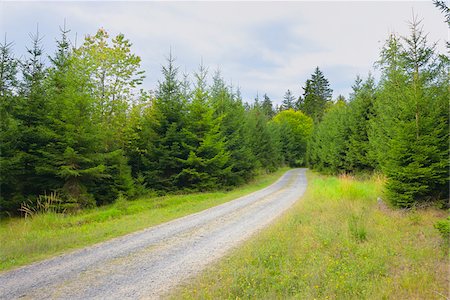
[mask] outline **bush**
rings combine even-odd
[[[450,245],[450,217],[446,217],[448,218],[439,221],[435,223],[434,227],[438,230],[447,246]]]

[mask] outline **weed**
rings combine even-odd
[[[363,213],[357,215],[355,214],[351,214],[349,218],[348,224],[349,226],[349,230],[353,238],[355,238],[357,242],[362,242],[366,241],[367,237],[367,232],[365,222],[366,224],[365,219]]]
[[[25,218],[36,216],[37,214],[50,213],[57,213],[64,212],[63,207],[63,203],[59,196],[58,196],[56,192],[52,192],[49,194],[39,195],[35,203],[29,202],[27,203],[25,202],[21,204],[21,208],[18,210],[23,213]]]

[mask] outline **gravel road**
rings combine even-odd
[[[137,299],[160,299],[173,287],[204,269],[207,265],[221,257],[228,251],[271,222],[293,204],[305,192],[306,184],[305,169],[295,169],[287,172],[275,183],[264,189],[221,205],[166,223],[73,252],[4,273],[0,275],[0,299]]]

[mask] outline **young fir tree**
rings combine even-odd
[[[375,132],[374,141],[384,141],[388,144],[385,148],[386,153],[378,153],[379,163],[387,177],[386,192],[389,199],[395,206],[408,207],[427,200],[447,197],[448,193],[449,142],[448,135],[449,118],[448,113],[448,65],[436,64],[434,45],[430,47],[420,26],[420,22],[415,19],[411,22],[411,35],[404,39],[404,44],[392,36],[382,51],[380,64],[383,74],[381,91],[376,103],[376,119],[373,125],[380,127]],[[447,79],[439,80],[443,74],[447,74]]]
[[[54,137],[48,144],[46,155],[51,162],[46,175],[58,181],[57,191],[66,209],[72,210],[95,205],[93,191],[88,191],[88,187],[94,187],[93,181],[97,178],[103,178],[105,169],[102,158],[101,128],[98,126],[99,120],[93,112],[95,108],[95,102],[87,88],[90,80],[78,56],[74,54],[67,35],[69,31],[64,28],[61,31],[61,37],[57,42],[57,50],[53,57],[49,57],[51,64],[45,84],[47,92],[47,99],[52,107],[48,114]],[[117,197],[113,197],[108,203]]]
[[[358,76],[353,87],[353,92],[350,98],[348,117],[349,136],[348,139],[348,149],[346,157],[350,170],[355,171],[372,171],[375,167],[375,161],[370,152],[369,136],[370,122],[374,114],[373,107],[375,99],[375,83],[373,78],[370,74],[365,82]]]
[[[276,170],[281,163],[281,154],[280,149],[275,148],[279,139],[277,135],[279,132],[272,130],[268,125],[268,116],[265,115],[261,106],[254,105],[247,113],[247,120],[250,132],[249,140],[252,151],[256,159],[257,165],[255,166],[268,172],[272,172]]]
[[[42,194],[47,190],[51,190],[57,187],[53,179],[47,176],[47,170],[51,164],[46,154],[48,150],[46,147],[54,135],[49,126],[50,121],[48,117],[49,112],[52,108],[46,96],[46,90],[44,84],[47,72],[43,62],[42,40],[38,33],[30,35],[32,40],[32,46],[27,49],[28,57],[21,63],[22,75],[22,81],[19,87],[19,92],[14,111],[14,118],[18,123],[19,129],[16,136],[14,155],[12,159],[14,163],[14,176],[16,180],[15,188],[17,196],[29,197],[32,202],[36,196]]]
[[[229,170],[224,170],[229,158],[229,154],[225,148],[224,138],[220,132],[220,118],[214,118],[214,112],[210,104],[208,91],[206,85],[206,79],[207,73],[205,68],[201,66],[199,71],[195,76],[197,80],[192,95],[192,101],[188,106],[189,111],[188,116],[187,130],[190,134],[190,152],[188,158],[182,162],[184,167],[179,176],[185,184],[184,188],[203,191],[217,188],[224,178],[223,174],[229,172]]]
[[[308,79],[305,84],[303,97],[299,98],[300,102],[298,105],[300,110],[301,110],[306,114],[313,118],[315,123],[320,122],[327,106],[327,105],[331,100],[332,90],[329,86],[329,82],[317,66],[315,70],[310,79]]]
[[[226,86],[218,71],[213,77],[213,83],[211,87],[211,102],[214,112],[215,118],[220,118],[220,131],[225,143],[225,147],[230,156],[226,165],[222,185],[228,186],[241,184],[247,181],[253,177],[256,166],[256,161],[249,144],[250,131],[246,119],[246,111],[238,94],[233,94]]]
[[[325,113],[321,122],[315,126],[313,135],[309,149],[309,162],[314,168],[324,172],[336,174],[337,173],[351,171],[350,167],[347,162],[346,157],[348,150],[349,125],[348,122],[348,105],[344,102],[339,102],[332,105],[330,109]]]
[[[13,56],[12,49],[12,43],[8,43],[5,38],[4,43],[0,44],[0,215],[8,213],[17,213],[21,201],[20,197],[13,197],[16,190],[16,182],[17,178],[15,172],[18,167],[13,159],[18,150],[16,142],[20,129],[18,120],[15,119],[14,115],[17,103],[17,98],[16,94],[18,86],[17,74],[18,72],[18,60]]]
[[[184,163],[189,156],[191,148],[189,145],[193,135],[188,131],[186,126],[188,122],[187,115],[187,104],[185,99],[182,94],[181,84],[177,77],[178,69],[174,65],[174,59],[170,52],[167,65],[162,67],[162,72],[164,76],[164,80],[160,82],[158,88],[151,112],[151,130],[154,134],[153,144],[143,165],[143,172],[148,187],[160,190],[174,190],[182,188],[185,184],[184,179],[180,174],[184,168]]]

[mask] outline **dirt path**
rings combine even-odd
[[[300,198],[306,187],[305,169],[296,169],[287,172],[274,184],[262,190],[221,205],[163,224],[70,253],[14,270],[0,275],[0,299],[20,298],[25,299],[84,299],[88,298],[107,299],[134,299],[138,298],[158,299],[176,285],[202,270],[207,265],[219,258],[232,248],[271,222]]]

